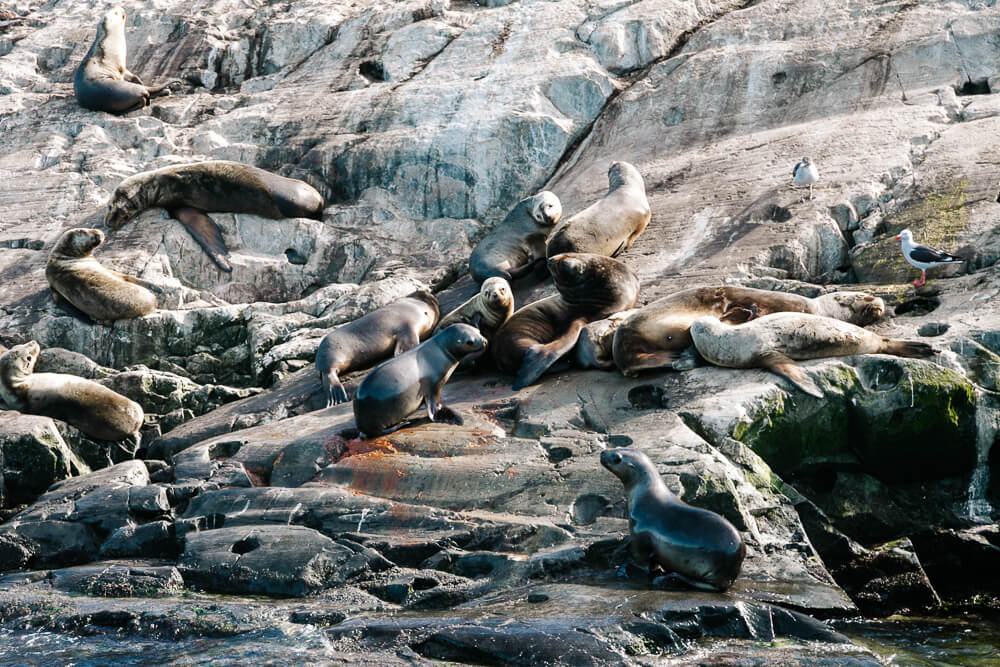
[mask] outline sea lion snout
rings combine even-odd
[[[612,467],[621,464],[622,460],[621,454],[612,449],[603,451],[600,455],[600,463],[606,468],[613,471]]]

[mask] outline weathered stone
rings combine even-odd
[[[170,566],[144,566],[107,564],[77,567],[65,570],[55,570],[50,573],[51,586],[58,590],[92,596],[103,597],[158,597],[175,594],[183,587],[183,581],[176,567]]]
[[[0,416],[0,507],[10,507],[32,501],[57,481],[88,472],[89,468],[63,440],[52,419],[46,417],[27,415],[12,411],[1,411]]]
[[[919,533],[912,536],[913,546],[930,580],[943,599],[951,603],[995,606],[1000,596],[1000,569],[1000,530],[995,524],[968,530],[950,530]]]

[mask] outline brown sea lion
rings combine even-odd
[[[125,13],[121,7],[113,7],[99,23],[95,40],[76,70],[74,80],[74,90],[78,103],[86,109],[121,114],[147,106],[151,97],[170,94],[168,87],[176,82],[176,79],[159,86],[145,86],[139,77],[126,68]]]
[[[491,277],[502,277],[509,282],[525,275],[546,258],[546,238],[552,226],[558,222],[562,214],[562,208],[559,200],[552,192],[544,191],[520,201],[500,223],[480,241],[470,256],[469,264],[472,277],[479,283]]]
[[[625,489],[630,530],[630,553],[638,565],[652,569],[658,568],[699,589],[722,591],[730,587],[738,576],[746,553],[746,547],[741,535],[729,521],[714,512],[688,505],[682,501],[667,488],[650,459],[642,452],[628,447],[604,450],[600,456],[601,464],[621,480]]]
[[[454,324],[414,348],[375,367],[359,385],[353,404],[356,424],[363,436],[372,437],[383,433],[399,424],[420,406],[421,402],[425,403],[428,417],[431,421],[449,421],[461,425],[462,418],[441,403],[441,390],[459,363],[466,357],[485,349],[487,341],[478,330],[466,324]]]
[[[492,347],[494,359],[502,372],[517,375],[512,387],[519,389],[534,382],[556,361],[573,348],[584,325],[633,306],[639,294],[639,282],[634,272],[621,262],[601,255],[582,253],[566,253],[549,258],[548,267],[560,294],[534,302],[520,309],[498,330]]]
[[[461,323],[470,325],[478,329],[488,341],[492,341],[497,330],[510,318],[514,311],[514,297],[507,281],[500,277],[491,277],[484,281],[479,292],[440,320],[435,329],[436,333],[453,324]]]
[[[137,436],[144,416],[141,406],[127,398],[93,381],[74,376],[54,373],[33,373],[40,351],[39,343],[32,341],[9,349],[0,359],[0,394],[10,408],[29,414],[42,415],[67,422],[92,438],[99,440],[118,441]]]
[[[107,269],[91,254],[104,240],[104,234],[98,229],[75,228],[66,231],[58,240],[49,256],[45,272],[53,298],[58,304],[62,299],[97,322],[104,322],[141,317],[154,311],[157,305],[156,298],[150,289],[160,289],[143,280]]]
[[[571,356],[574,366],[585,369],[594,368],[604,370],[616,370],[612,351],[614,334],[617,329],[636,309],[632,309],[614,314],[607,318],[587,324],[582,330],[578,340],[572,351]]]
[[[154,206],[166,208],[170,216],[180,221],[218,267],[230,273],[233,269],[227,258],[228,251],[219,228],[205,211],[247,213],[275,219],[300,217],[321,219],[324,203],[322,196],[310,185],[300,180],[283,177],[253,166],[229,161],[204,161],[190,164],[166,167],[133,175],[123,180],[112,194],[104,222],[112,229],[119,229],[143,211]]]
[[[645,229],[651,217],[651,211],[646,195],[643,179],[637,168],[628,162],[618,161],[612,163],[608,172],[609,190],[601,199],[559,224],[552,232],[547,241],[546,252],[548,257],[567,252],[591,253],[614,257],[626,250]]]
[[[428,291],[420,290],[371,312],[353,321],[340,326],[325,336],[318,347],[315,361],[328,407],[348,400],[347,394],[339,378],[340,374],[367,368],[389,357],[409,351],[430,335],[439,317],[439,307],[436,297]]]
[[[726,324],[711,316],[700,317],[691,325],[690,332],[693,342],[701,356],[715,365],[733,368],[765,368],[786,378],[803,391],[818,398],[824,394],[793,360],[801,360],[860,354],[879,353],[905,357],[930,357],[936,352],[930,345],[920,342],[903,341],[887,338],[852,324],[824,316],[792,312],[783,312],[768,315],[737,326]]]
[[[615,332],[612,349],[615,363],[624,375],[634,375],[640,371],[670,367],[691,344],[690,325],[701,316],[712,315],[730,323],[738,323],[776,312],[801,312],[831,317],[859,325],[868,325],[884,314],[885,305],[882,299],[858,292],[834,292],[811,298],[788,293],[732,286],[718,286],[685,289],[647,304],[624,321]]]

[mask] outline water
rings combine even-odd
[[[884,664],[903,667],[1000,666],[1000,616],[985,617],[970,613],[948,618],[907,618],[895,617],[883,620],[866,620],[834,623],[836,629],[846,635],[853,641],[875,653]]]

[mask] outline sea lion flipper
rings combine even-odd
[[[228,273],[232,273],[232,266],[228,259],[228,249],[223,239],[220,228],[210,217],[200,210],[189,207],[178,207],[167,210],[171,217],[179,221],[199,244],[214,263],[222,270]]]
[[[141,85],[144,85],[140,77],[129,70],[125,69],[123,73],[125,80],[134,83]]]
[[[758,310],[756,306],[752,304],[748,306],[739,306],[733,305],[729,307],[719,319],[723,322],[730,324],[740,324],[755,319],[758,315]]]
[[[523,265],[519,267],[509,269],[506,276],[501,276],[509,281],[511,280],[520,278],[534,271],[540,264],[544,264],[547,260],[545,256],[535,258]]]
[[[54,303],[69,314],[87,324],[102,324],[93,318],[73,304],[61,294],[50,286],[50,291]]]
[[[320,378],[326,401],[326,407],[328,408],[348,401],[348,396],[338,376],[337,370],[332,367],[325,373],[320,372]]]
[[[136,277],[116,272],[110,272],[115,276],[127,282],[135,284],[151,291],[157,294],[163,294],[164,290],[160,287],[152,283]]]
[[[672,364],[672,368],[677,371],[687,371],[706,364],[704,359],[693,344],[682,352]]]
[[[793,360],[780,352],[772,351],[762,356],[760,360],[761,366],[787,379],[804,392],[818,398],[823,398],[823,393],[812,379],[808,377],[799,365]]]
[[[515,390],[523,388],[533,383],[558,360],[567,353],[576,345],[583,327],[586,323],[585,319],[580,318],[572,322],[567,332],[560,337],[547,344],[535,344],[530,347],[525,354],[515,381],[512,386]]]
[[[397,333],[396,342],[394,350],[394,356],[397,356],[414,348],[419,344],[419,336],[417,331],[411,325],[403,328]]]

